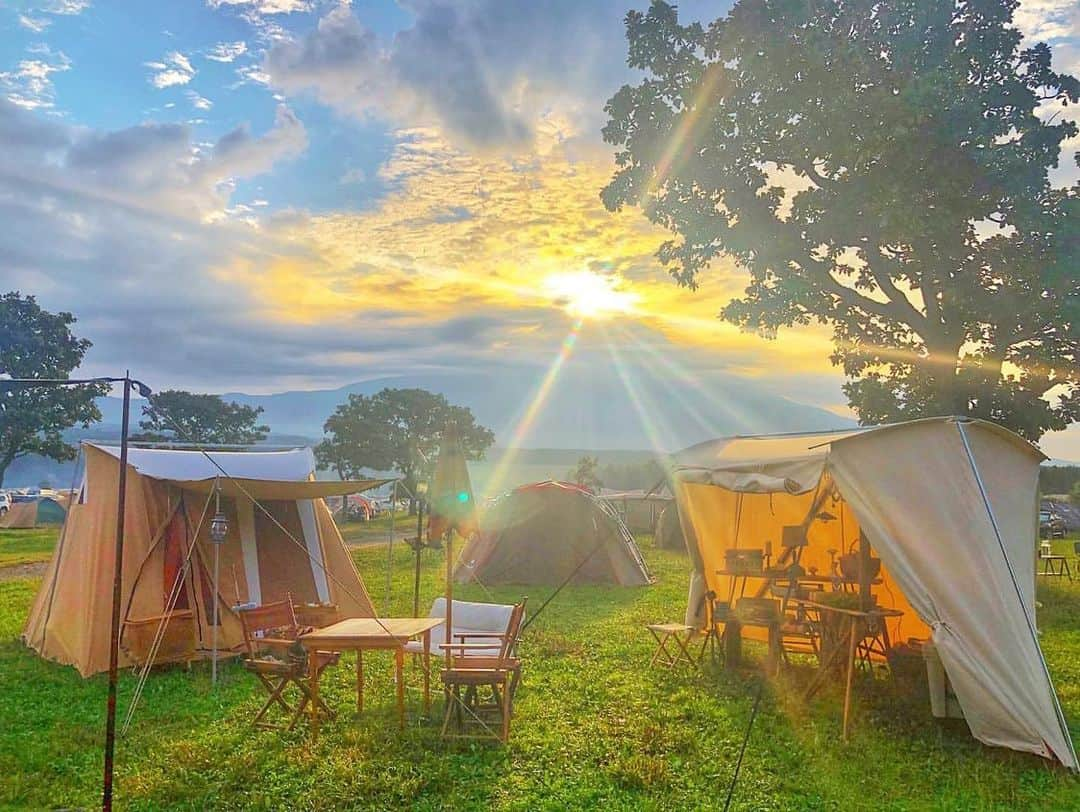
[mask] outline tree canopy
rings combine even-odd
[[[396,471],[402,475],[406,487],[413,495],[419,478],[430,478],[435,461],[434,453],[448,424],[455,424],[462,448],[468,459],[480,459],[495,440],[492,431],[478,424],[470,408],[450,404],[444,396],[416,388],[408,389],[386,388],[373,395],[350,394],[347,402],[339,405],[323,426],[327,437],[316,447],[316,455],[321,467],[336,471],[343,478],[361,478],[365,471]]]
[[[94,399],[108,392],[106,383],[70,386],[31,387],[0,383],[0,486],[8,468],[14,460],[28,454],[37,454],[59,461],[73,460],[76,455],[76,448],[64,441],[63,432],[80,423],[84,428],[102,418]],[[90,340],[77,338],[70,329],[77,319],[69,312],[51,313],[39,307],[34,296],[22,296],[18,291],[0,295],[0,372],[14,378],[69,378],[72,371],[78,367],[91,344]]]
[[[205,445],[248,445],[262,441],[269,432],[269,427],[258,423],[258,418],[264,409],[226,401],[221,396],[213,394],[197,394],[181,390],[164,390],[151,396],[147,405],[142,408],[143,419],[139,421],[141,432],[132,438],[143,441],[194,443]]]
[[[1064,140],[1078,133],[1075,125],[1047,109],[1078,101],[1078,80],[1054,71],[1046,44],[1024,46],[1012,20],[1016,0],[825,0],[809,3],[780,0],[739,0],[728,16],[707,24],[680,24],[673,6],[660,2],[626,17],[630,65],[647,73],[639,85],[622,87],[608,103],[604,140],[616,146],[616,173],[601,195],[608,209],[639,205],[650,219],[676,234],[657,253],[679,283],[692,287],[711,261],[725,255],[750,274],[745,293],[727,305],[721,315],[739,326],[774,338],[779,328],[822,322],[833,329],[834,361],[846,374],[845,393],[864,424],[953,412],[996,420],[1032,439],[1080,418],[1080,187],[1057,188],[1049,180]]]
[[[599,474],[599,461],[597,457],[585,455],[580,457],[574,469],[570,470],[567,475],[569,480],[582,487],[597,493],[604,486]]]

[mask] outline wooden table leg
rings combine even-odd
[[[308,651],[309,677],[309,684],[311,695],[311,732],[312,742],[317,741],[319,730],[319,687],[320,673],[317,652],[313,651]]]
[[[430,629],[424,632],[423,641],[423,665],[424,699],[425,715],[430,716]]]
[[[850,638],[848,663],[843,711],[842,738],[845,743],[848,739],[848,725],[850,701],[855,660],[856,638],[856,628],[857,620],[853,615],[850,622]]]
[[[357,693],[357,712],[362,714],[363,708],[363,695],[364,685],[363,662],[363,649],[357,649],[356,681]]]
[[[397,682],[397,701],[398,707],[400,728],[404,730],[405,724],[404,691],[404,646],[397,646],[395,649],[395,666]]]

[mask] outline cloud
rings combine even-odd
[[[215,61],[223,63],[230,63],[247,52],[247,44],[243,41],[236,41],[234,42],[222,42],[217,44],[206,53],[206,58]]]
[[[91,6],[91,0],[50,0],[40,7],[40,11],[56,15],[62,15],[71,16],[80,14]]]
[[[193,90],[187,90],[185,94],[193,107],[199,110],[209,110],[213,107],[213,103],[210,100],[203,97],[197,92]]]
[[[339,183],[343,185],[360,184],[367,181],[367,175],[363,169],[354,167],[345,171],[339,179]]]
[[[18,18],[19,25],[35,33],[42,33],[51,24],[51,20],[44,17],[33,17],[28,15],[20,14]]]
[[[6,98],[12,103],[25,109],[49,109],[55,107],[55,90],[51,78],[53,74],[68,71],[72,65],[71,60],[61,51],[54,52],[46,45],[37,45],[27,49],[38,58],[22,59],[13,71],[0,72],[0,84],[6,91]]]
[[[376,115],[407,126],[437,126],[453,141],[473,147],[520,147],[532,142],[544,119],[559,120],[569,134],[598,133],[604,100],[627,75],[622,23],[624,4],[615,0],[587,3],[568,0],[510,6],[501,0],[479,0],[468,4],[416,0],[405,5],[415,20],[389,42],[379,40],[348,5],[336,6],[321,18],[315,30],[300,39],[279,42],[270,49],[263,64],[273,86],[289,93],[311,92],[324,103],[355,116]]]
[[[195,77],[196,71],[187,56],[177,51],[173,51],[165,55],[162,61],[145,63],[145,67],[150,68],[153,72],[148,80],[158,89],[187,84]]]
[[[237,7],[261,15],[277,15],[311,11],[314,6],[313,0],[207,0],[207,4],[210,8],[217,9],[224,7]]]

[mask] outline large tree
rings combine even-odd
[[[749,273],[749,285],[722,313],[726,320],[771,337],[782,327],[820,322],[831,327],[849,401],[864,424],[952,412],[997,420],[1032,439],[1080,418],[1080,187],[1054,188],[1048,177],[1063,144],[1078,128],[1046,108],[1078,101],[1078,80],[1054,71],[1046,44],[1024,47],[1012,20],[1016,0],[740,0],[728,15],[706,26],[679,24],[674,7],[661,2],[627,16],[630,65],[648,74],[638,86],[623,86],[608,103],[604,139],[617,147],[615,175],[601,197],[610,210],[633,204],[676,235],[657,254],[679,283],[692,287],[709,262],[725,254]]]
[[[269,426],[257,423],[264,409],[226,401],[221,396],[213,394],[197,394],[181,390],[165,390],[151,396],[142,410],[144,417],[138,424],[142,431],[133,438],[144,441],[194,443],[206,445],[249,445],[264,439],[269,432]]]
[[[68,386],[29,387],[17,384],[0,382],[0,486],[8,468],[14,460],[28,454],[37,454],[59,461],[73,460],[76,455],[76,448],[64,441],[63,432],[76,425],[88,426],[102,418],[94,399],[107,393],[108,387],[103,384]],[[0,295],[0,373],[15,378],[69,378],[72,371],[78,367],[91,344],[90,340],[77,338],[70,329],[77,319],[68,312],[52,313],[41,309],[34,296],[22,296],[18,291]]]
[[[343,478],[360,478],[368,471],[396,471],[401,474],[409,494],[414,494],[417,480],[431,478],[435,455],[446,425],[454,423],[463,449],[468,459],[481,459],[494,440],[494,433],[478,424],[469,408],[450,404],[444,396],[421,389],[396,389],[386,388],[373,395],[350,394],[346,403],[339,405],[323,426],[327,436],[315,450],[321,467],[334,470]]]

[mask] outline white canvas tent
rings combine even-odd
[[[807,530],[806,560],[828,572],[827,549],[841,550],[862,532],[882,562],[883,596],[906,612],[907,634],[932,637],[974,737],[986,743],[1054,758],[1075,771],[1079,764],[1037,639],[1034,607],[1039,465],[1045,458],[1038,449],[1004,428],[988,422],[958,418],[935,418],[888,426],[815,434],[725,438],[700,444],[674,455],[671,476],[686,540],[696,564],[688,610],[688,623],[706,590],[727,591],[716,571],[722,569],[725,549],[761,546],[765,539],[778,539],[783,525],[802,524]],[[825,496],[833,501],[821,511]]]

